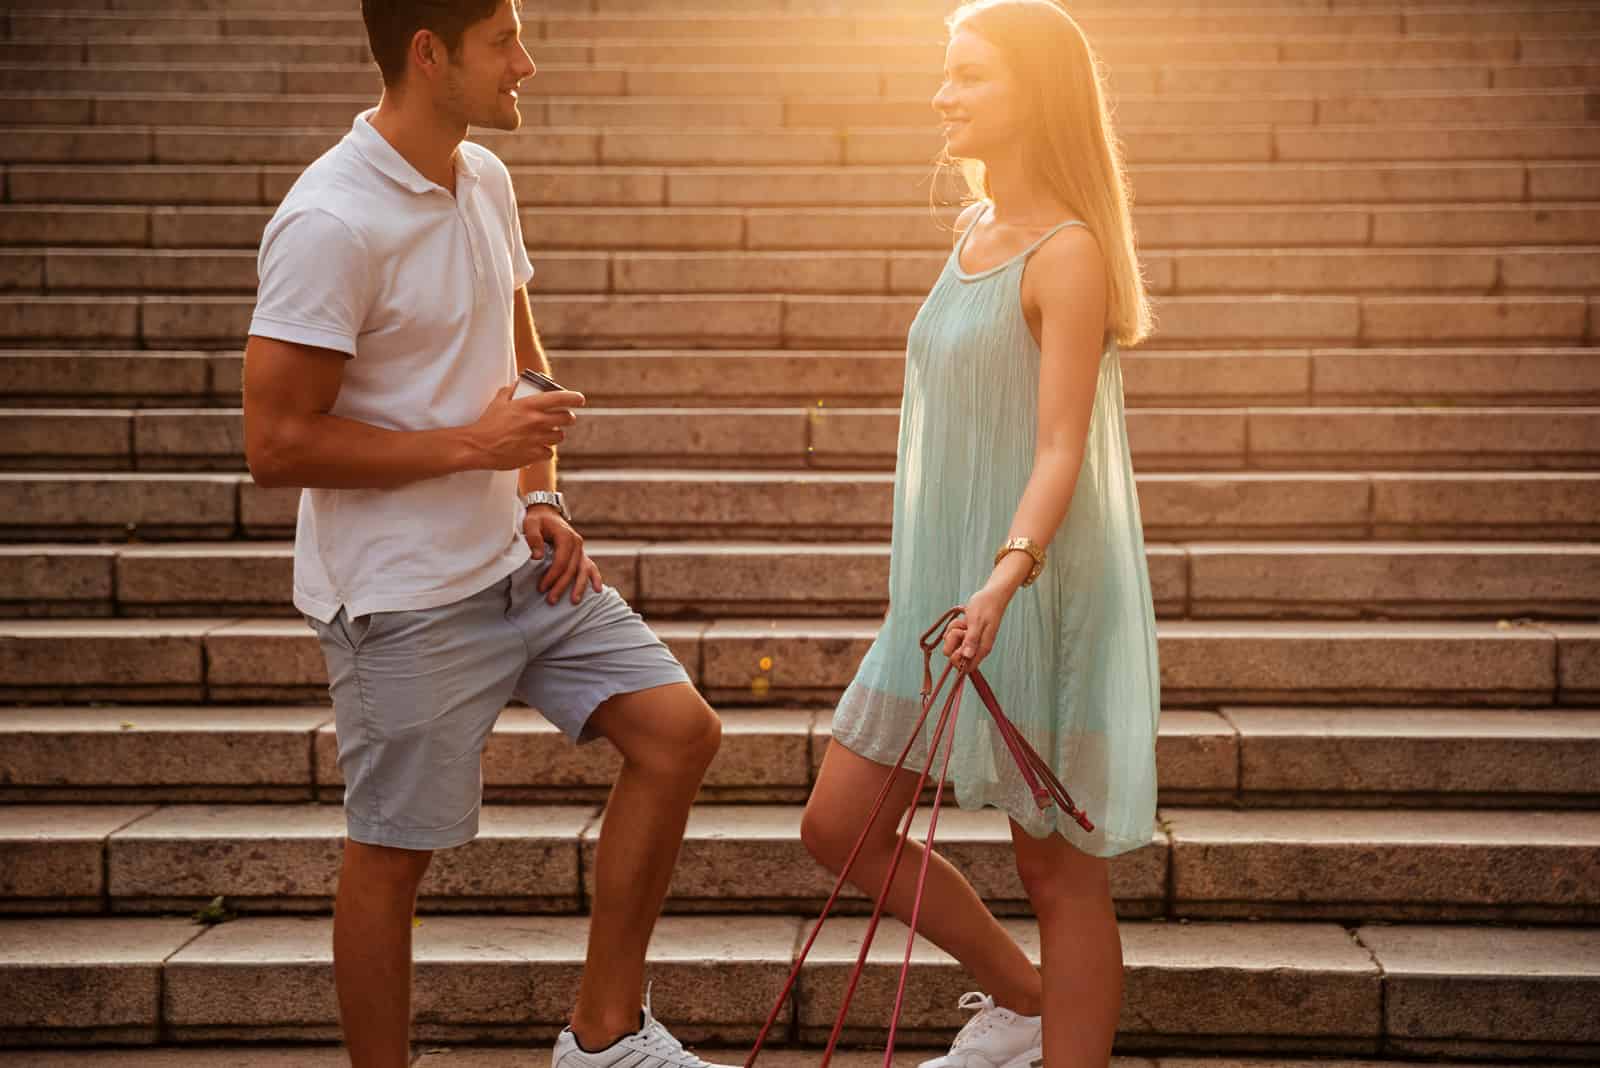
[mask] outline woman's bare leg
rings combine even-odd
[[[1122,1002],[1123,966],[1120,939],[1109,883],[1107,860],[1082,853],[1057,834],[1035,840],[1013,821],[1011,825],[1018,869],[1039,923],[1042,967],[1044,1060],[1048,1068],[1105,1068],[1109,1064]]]
[[[1040,1014],[1041,976],[1026,955],[993,916],[965,877],[936,851],[930,861],[918,932],[960,961],[976,981],[1001,1006],[1023,1015]],[[836,743],[829,747],[803,818],[802,839],[814,858],[834,872],[840,871],[862,829],[862,822],[892,768],[865,759]],[[900,820],[914,799],[917,774],[902,770],[896,774],[895,784],[851,873],[850,883],[876,899],[891,862]],[[888,896],[888,911],[909,924],[924,847],[913,838],[907,845]]]

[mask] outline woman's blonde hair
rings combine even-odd
[[[1051,0],[974,0],[957,9],[946,21],[950,36],[968,29],[1000,51],[1024,95],[1026,131],[1022,146],[1024,166],[1088,226],[1105,255],[1108,287],[1108,329],[1120,345],[1134,345],[1152,333],[1153,316],[1138,260],[1130,209],[1131,195],[1108,101],[1101,67],[1083,31],[1067,12]],[[991,194],[983,162],[967,158],[959,162],[972,197],[988,200]]]

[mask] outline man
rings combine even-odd
[[[474,838],[481,804],[480,752],[506,699],[517,696],[540,710],[577,743],[604,736],[624,757],[601,830],[587,965],[570,1025],[556,1042],[555,1067],[701,1068],[640,1004],[646,950],[670,878],[692,800],[720,741],[720,724],[675,659],[614,590],[604,586],[556,491],[555,451],[585,398],[567,390],[511,399],[518,368],[548,371],[524,287],[531,277],[508,171],[491,152],[463,141],[469,126],[518,129],[517,86],[535,73],[512,0],[363,0],[364,21],[385,85],[380,103],[298,179],[265,231],[259,258],[260,288],[245,356],[245,437],[249,467],[259,485],[303,487],[295,547],[294,601],[319,635],[331,678],[348,826],[334,920],[335,976],[343,1030],[354,1068],[403,1068],[409,1061],[411,930],[417,890],[433,852]]]

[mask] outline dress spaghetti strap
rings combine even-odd
[[[993,207],[991,202],[973,221],[961,235],[953,252],[955,273],[963,281],[977,280],[998,272],[1030,257],[1049,240],[1064,229],[1075,226],[1086,227],[1085,223],[1077,219],[1066,220],[1056,224],[1025,249],[999,264],[979,272],[969,273],[961,266],[961,257],[969,237],[978,224],[992,215]]]

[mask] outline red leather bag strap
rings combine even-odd
[[[895,782],[896,775],[904,766],[916,738],[920,734],[935,701],[955,667],[947,664],[937,686],[924,695],[920,716],[906,744],[873,803],[862,830],[839,873],[838,878],[746,1060],[745,1068],[753,1067],[785,1003],[789,1000],[801,969],[839,897]],[[895,876],[906,845],[917,806],[914,802],[905,813],[887,874],[882,885],[822,1061],[823,1068],[831,1061],[887,900],[887,892]],[[955,717],[962,688],[960,678],[946,700],[930,743],[928,761],[919,776],[914,797],[920,798],[941,742],[948,736],[953,742]],[[919,907],[925,882],[926,867],[925,862],[915,891]],[[914,925],[909,936],[907,957],[915,938]],[[941,775],[935,806],[943,792],[944,780]],[[892,1044],[886,1055],[886,1067],[892,1054]],[[902,992],[904,980],[908,967],[902,969]],[[931,832],[926,847],[932,849]]]
[[[1045,811],[1055,804],[1087,831],[1092,831],[1094,826],[1085,813],[1075,805],[1064,786],[1046,761],[1037,753],[1003,712],[991,687],[980,671],[975,669],[965,674],[982,700],[1040,810]],[[920,642],[924,657],[924,676],[923,695],[926,700],[931,682],[931,657],[940,645],[951,624],[964,613],[964,606],[957,606],[945,612],[922,636]]]
[[[826,1068],[833,1057],[908,840],[918,804],[943,744],[944,752],[935,789],[922,860],[917,877],[908,934],[883,1062],[884,1068],[891,1068],[926,882],[954,742],[955,728],[965,684],[970,679],[1041,810],[1057,805],[1087,830],[1093,831],[1093,823],[1078,809],[1055,774],[1004,714],[991,688],[979,671],[962,671],[946,699],[928,747],[928,760],[919,774],[914,795],[902,822],[888,870],[880,890],[820,1066]],[[921,713],[895,765],[886,777],[863,827],[816,922],[746,1060],[745,1068],[753,1067],[785,1003],[789,1000],[801,969],[839,897],[896,780],[938,697],[957,665],[948,661],[935,686],[930,661],[951,623],[965,611],[961,605],[946,612],[920,639],[925,661]]]
[[[1087,832],[1094,831],[1094,825],[1087,815],[1074,803],[1067,790],[1048,763],[1038,754],[1001,710],[992,689],[980,671],[974,670],[969,677],[975,690],[989,712],[998,731],[1010,750],[1015,761],[1039,808],[1044,811],[1055,805],[1081,826]]]

